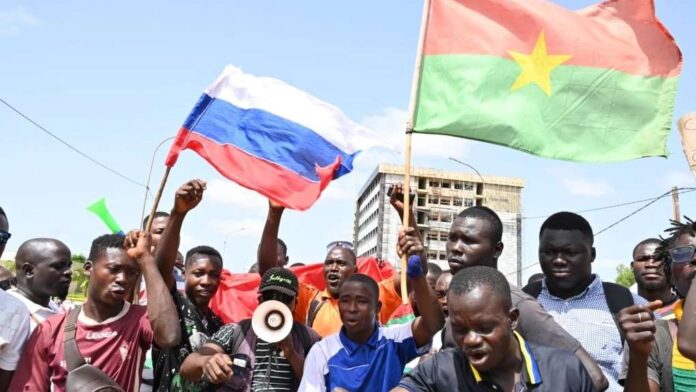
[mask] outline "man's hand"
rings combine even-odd
[[[658,300],[650,302],[646,305],[635,305],[625,308],[619,312],[618,316],[621,327],[628,343],[631,354],[642,355],[646,357],[650,354],[655,336],[656,327],[653,311],[661,307],[663,303]]]
[[[270,211],[279,212],[283,212],[285,208],[285,207],[274,201],[270,199],[269,200],[269,209]]]
[[[233,374],[232,366],[233,362],[227,354],[221,353],[217,353],[208,358],[203,365],[203,375],[205,379],[214,384],[220,384],[226,382]]]
[[[129,257],[136,260],[139,265],[145,260],[148,259],[154,260],[151,250],[151,235],[147,232],[139,230],[133,230],[129,232],[124,241],[124,247],[126,250]]]
[[[399,184],[390,185],[387,193],[390,198],[390,203],[400,216],[403,216],[404,209],[403,194],[403,184],[399,183]],[[413,209],[414,194],[412,194],[410,198],[410,203],[411,209]]]
[[[203,193],[206,188],[206,182],[198,179],[188,181],[176,191],[173,213],[185,214],[197,206],[202,199]]]
[[[398,244],[397,253],[401,258],[404,254],[409,256],[416,255],[422,255],[424,252],[424,247],[415,229],[411,227],[407,227],[407,228],[400,230]]]

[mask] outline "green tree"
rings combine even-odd
[[[84,264],[86,260],[86,256],[79,254],[73,254],[72,257],[72,282],[73,292],[81,294],[85,292],[88,284],[88,277],[85,273],[84,268]]]
[[[616,283],[626,287],[631,287],[635,282],[635,278],[632,269],[625,265],[621,264],[616,267],[617,275],[615,281]]]
[[[12,260],[0,260],[0,265],[1,265],[13,273],[17,272],[16,271],[16,266],[14,261]]]

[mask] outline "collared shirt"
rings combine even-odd
[[[595,390],[591,378],[579,360],[570,351],[535,345],[524,340],[519,334],[515,332],[524,364],[519,383],[515,385],[515,392],[529,391],[548,392],[565,391],[563,392],[590,392]],[[503,391],[493,380],[488,380],[477,369],[470,364],[462,350],[457,348],[451,348],[440,351],[431,358],[418,365],[411,373],[405,375],[398,386],[413,392],[448,391]]]
[[[47,318],[54,315],[63,313],[60,307],[51,300],[50,299],[47,307],[37,304],[27,298],[16,288],[12,288],[6,292],[10,294],[21,301],[27,308],[29,312],[31,321],[30,322],[30,329],[32,331]]]
[[[301,392],[317,392],[332,391],[338,388],[353,392],[364,391],[375,392],[388,391],[397,386],[402,374],[405,364],[414,358],[427,352],[430,348],[430,344],[417,348],[412,333],[412,322],[388,327],[375,326],[375,331],[365,344],[358,344],[347,337],[344,327],[338,334],[332,335],[315,344],[306,358],[303,378],[299,388]]]
[[[624,391],[618,382],[622,364],[623,348],[618,327],[610,311],[600,277],[594,274],[594,279],[587,288],[577,295],[566,299],[561,299],[550,294],[546,284],[546,278],[542,282],[542,290],[538,297],[539,302],[555,320],[559,324],[578,340],[595,361],[607,378],[609,383],[608,391],[615,392]],[[634,304],[647,304],[646,300],[639,296],[632,293]]]
[[[24,344],[29,337],[30,329],[30,319],[28,310],[19,300],[8,294],[4,291],[0,290],[0,309],[2,309],[2,319],[0,319],[0,369],[8,371],[14,371],[20,358]]]
[[[297,299],[297,304],[293,312],[295,320],[307,325],[311,304],[316,298],[323,302],[316,312],[312,325],[308,325],[317,332],[320,336],[325,337],[335,333],[338,333],[342,326],[338,306],[338,299],[333,297],[326,289],[320,292],[319,290],[310,285],[300,283]],[[379,314],[379,320],[382,325],[387,323],[391,315],[401,304],[401,299],[394,286],[393,280],[390,278],[379,283],[379,298],[382,304],[381,310]]]

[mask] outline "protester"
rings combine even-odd
[[[428,263],[428,268],[426,278],[427,281],[432,290],[435,291],[435,287],[437,279],[440,277],[443,272],[441,268],[436,264],[431,262]]]
[[[400,231],[398,254],[408,256],[407,274],[421,313],[414,321],[389,327],[379,327],[377,316],[381,306],[378,284],[369,276],[357,273],[352,274],[343,281],[339,289],[339,311],[343,325],[339,333],[328,336],[314,346],[307,357],[304,375],[299,391],[332,391],[339,387],[349,391],[387,391],[397,385],[406,364],[415,358],[429,351],[433,336],[444,324],[444,317],[435,296],[425,278],[424,263],[424,248],[420,239],[410,227]]]
[[[154,215],[150,231],[151,235],[151,239],[152,253],[155,254],[161,238],[170,217],[169,213],[162,211],[156,211]],[[149,215],[144,218],[142,225],[142,229],[147,231],[147,224],[150,216]]]
[[[185,380],[179,374],[181,365],[189,354],[199,349],[223,324],[221,320],[209,307],[209,302],[218,289],[223,265],[222,258],[218,251],[208,246],[198,246],[188,251],[185,258],[184,269],[185,286],[183,296],[177,289],[174,273],[180,240],[180,232],[186,215],[200,203],[207,184],[200,180],[190,180],[176,191],[173,209],[161,236],[156,255],[156,262],[165,284],[176,307],[182,337],[175,347],[165,348],[153,347],[154,378],[153,389],[157,391],[188,391],[202,389],[198,383]]]
[[[16,279],[14,274],[9,270],[3,266],[0,266],[0,288],[4,291],[8,290],[16,285]]]
[[[472,391],[476,390],[507,391],[590,392],[595,391],[592,380],[580,361],[570,351],[538,345],[525,340],[515,329],[520,311],[512,306],[510,288],[505,276],[493,268],[481,266],[462,269],[453,277],[448,296],[450,312],[450,323],[455,339],[459,344],[457,348],[449,348],[436,354],[429,360],[422,363],[402,379],[396,391]]]
[[[69,290],[72,274],[71,252],[65,244],[55,239],[41,238],[27,240],[20,246],[15,257],[17,287],[7,291],[21,301],[27,308],[30,314],[31,322],[31,331],[48,317],[61,312],[60,307],[52,301],[50,297],[65,297]]]
[[[225,390],[242,391],[288,391],[297,390],[304,371],[305,357],[314,343],[320,339],[316,332],[294,320],[290,334],[283,340],[275,344],[269,343],[257,336],[251,325],[251,319],[246,319],[237,324],[228,324],[222,327],[201,349],[187,357],[181,368],[182,375],[190,381],[200,380],[201,376],[211,384],[225,384]],[[259,289],[259,302],[263,303],[270,300],[280,301],[291,309],[295,306],[298,289],[297,277],[289,270],[279,267],[273,267],[263,275]]]
[[[50,317],[38,326],[25,346],[24,351],[9,390],[45,391],[49,389],[56,392],[65,392],[67,376],[64,335],[67,319],[79,312],[76,324],[75,342],[81,355],[87,363],[99,369],[128,392],[134,392],[139,390],[145,352],[153,341],[162,347],[172,347],[180,341],[180,331],[174,304],[155,263],[148,234],[136,231],[130,233],[125,240],[119,235],[104,235],[95,239],[84,267],[89,279],[87,299],[83,306],[68,313]],[[134,288],[139,269],[142,273],[151,296],[147,308],[125,302],[126,294]]]
[[[672,290],[667,274],[666,270],[663,265],[663,259],[656,253],[656,249],[660,246],[661,240],[654,238],[649,238],[638,243],[633,250],[633,259],[631,266],[638,289],[638,295],[649,301],[661,300],[663,306],[655,311],[661,318],[666,319],[673,318],[673,310],[677,303],[678,297]]]
[[[539,261],[546,278],[541,282],[527,286],[524,290],[536,297],[541,305],[553,316],[554,320],[579,341],[601,368],[609,382],[609,391],[621,391],[618,380],[622,365],[623,343],[620,326],[616,322],[620,310],[634,304],[647,304],[646,300],[630,292],[627,288],[611,283],[601,281],[599,276],[592,273],[592,263],[595,259],[596,252],[593,246],[594,236],[590,225],[582,216],[569,212],[559,212],[549,217],[541,226],[539,237]]]
[[[674,318],[669,319],[655,320],[650,311],[662,306],[659,300],[651,302],[648,306],[634,306],[626,309],[620,313],[620,319],[630,351],[625,356],[620,379],[625,380],[625,390],[640,392],[671,392],[696,391],[696,305],[686,298],[696,297],[696,258],[696,224],[688,218],[685,224],[673,221],[672,227],[667,230],[671,235],[660,243],[655,255],[664,259],[664,269],[676,293],[681,297],[674,308]]]
[[[463,210],[453,222],[449,232],[446,247],[449,266],[453,275],[465,268],[475,266],[487,266],[497,269],[498,260],[504,248],[502,241],[503,225],[497,214],[491,209],[481,206],[474,206]],[[526,340],[535,344],[568,350],[575,353],[582,362],[594,381],[596,388],[601,391],[607,388],[607,381],[598,366],[576,339],[555,322],[553,318],[544,310],[534,298],[525,293],[516,286],[510,285],[512,306],[518,309],[520,313],[516,329]],[[443,334],[445,348],[457,346],[446,324]]]
[[[329,247],[324,263],[324,280],[326,288],[322,291],[309,285],[300,282],[297,303],[294,312],[295,320],[301,322],[314,329],[320,336],[325,337],[339,331],[342,325],[339,315],[339,288],[343,281],[356,272],[356,257],[349,242],[335,241]],[[268,269],[276,265],[277,251],[276,241],[278,237],[278,231],[284,207],[270,201],[268,214],[259,249],[259,274],[263,275]],[[382,305],[379,311],[379,320],[382,324],[386,324],[392,314],[402,303],[400,296],[397,290],[400,281],[397,274],[392,278],[379,283],[379,299]],[[391,202],[395,209],[401,214],[403,209],[403,204],[397,200],[399,192],[392,192]],[[416,237],[420,240],[420,235],[412,218],[412,227],[407,229],[408,235]],[[427,260],[423,258],[423,269],[427,270]]]
[[[19,361],[25,341],[28,339],[30,331],[30,317],[29,312],[23,303],[19,300],[3,291],[0,291],[0,309],[2,309],[2,316],[0,319],[0,391],[7,391],[13,375]]]
[[[4,251],[6,245],[12,234],[9,232],[9,224],[8,219],[4,210],[0,206],[0,259]]]
[[[442,273],[435,283],[435,287],[434,291],[442,309],[444,315],[448,318],[448,301],[447,296],[451,283],[453,276],[450,270]]]

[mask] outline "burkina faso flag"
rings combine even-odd
[[[424,39],[422,68],[416,105],[414,132],[449,135],[495,143],[549,158],[593,162],[619,161],[649,156],[667,156],[666,142],[671,128],[674,103],[682,61],[680,50],[667,30],[656,17],[652,0],[610,0],[575,12],[546,0],[432,0]]]

